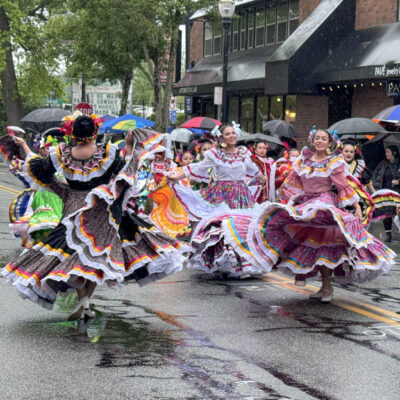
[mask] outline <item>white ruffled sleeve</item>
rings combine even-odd
[[[215,161],[213,160],[211,152],[207,151],[204,155],[204,160],[198,163],[193,163],[187,166],[183,167],[183,172],[187,178],[189,178],[197,182],[203,182],[207,183],[210,181],[210,177],[208,171],[211,168],[215,167],[216,165]]]

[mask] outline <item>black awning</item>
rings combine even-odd
[[[396,78],[400,78],[400,22],[372,28],[359,31],[354,31],[347,35],[333,50],[330,55],[320,62],[313,75],[313,79],[318,83],[323,84],[369,80],[378,80]]]
[[[267,46],[254,49],[236,52],[229,54],[228,69],[228,92],[240,90],[252,90],[257,89],[262,91],[264,86],[265,74],[265,63],[269,56],[276,50],[277,46]],[[175,84],[173,90],[176,95],[212,94],[215,86],[222,85],[222,79],[223,59],[221,54],[220,56],[207,57],[200,60],[192,69],[187,71],[185,75],[179,82]]]
[[[317,65],[330,54],[336,43],[340,43],[353,28],[355,17],[355,0],[323,0],[297,29],[267,61],[266,66],[265,94],[276,95],[288,93],[316,93],[317,89],[311,74]]]

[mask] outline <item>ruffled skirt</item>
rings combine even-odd
[[[48,191],[43,191],[37,192],[32,189],[27,189],[22,192],[11,202],[9,210],[10,220],[10,229],[12,234],[16,237],[20,237],[22,241],[22,245],[27,248],[31,248],[35,242],[42,240],[48,235],[50,231],[58,225],[62,217],[63,203],[59,196],[52,192]]]
[[[282,204],[266,204],[259,208],[256,216],[249,225],[246,238],[249,245],[246,252],[242,251],[240,254],[247,257],[249,261],[255,265],[264,265],[270,269],[276,266],[283,271],[290,274],[296,275],[296,279],[314,278],[318,275],[320,265],[332,269],[335,277],[343,282],[361,282],[374,279],[378,276],[387,272],[394,263],[395,253],[380,241],[366,231],[359,220],[351,214],[337,208],[337,197],[334,193],[330,192],[317,196],[304,196],[301,200],[301,204],[294,207]],[[233,227],[241,223],[233,219],[231,223]],[[235,249],[240,252],[240,246]]]
[[[113,284],[135,279],[141,285],[157,280],[182,269],[184,259],[182,254],[185,250],[185,245],[157,230],[151,225],[137,217],[126,208],[129,194],[128,188],[133,186],[134,168],[135,162],[128,164],[110,184],[97,187],[88,194],[84,206],[66,217],[49,235],[47,239],[38,243],[31,249],[12,262],[8,263],[1,273],[16,287],[22,297],[27,298],[51,310],[57,294],[67,293],[72,289],[82,287],[86,279],[101,285],[107,282]]]
[[[242,182],[232,182],[220,181],[212,184],[207,188],[197,192],[181,185],[172,185],[174,191],[192,218],[201,219],[192,235],[191,243],[191,249],[188,255],[187,268],[199,270],[209,273],[223,272],[236,277],[244,275],[259,275],[268,271],[262,266],[255,266],[239,253],[235,249],[231,241],[232,237],[229,232],[231,228],[227,223],[232,217],[236,218],[237,224],[236,229],[241,230],[242,225],[247,227],[255,211],[255,204],[254,195],[259,195],[260,187],[254,186],[250,188]]]
[[[151,222],[158,228],[170,236],[175,237],[188,237],[191,233],[190,221],[186,212],[174,194],[169,186],[165,186],[155,192],[150,194],[149,198],[151,198],[155,204],[155,208],[151,212],[149,217]]]

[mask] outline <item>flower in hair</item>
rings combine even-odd
[[[220,130],[218,125],[216,125],[211,132],[211,134],[215,137],[219,138],[222,134]]]
[[[232,121],[232,126],[237,136],[240,136],[241,132],[240,124],[238,124],[234,121]]]

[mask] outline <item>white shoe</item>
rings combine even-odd
[[[332,286],[329,292],[322,292],[323,294],[321,298],[321,302],[328,303],[332,301],[333,297],[333,288]]]
[[[320,291],[314,293],[310,295],[309,296],[310,299],[321,299],[323,296],[322,289],[318,290]]]
[[[84,304],[86,297],[85,297],[78,301],[78,302],[70,315],[69,314],[68,321],[72,321],[84,317],[84,308],[85,310]]]
[[[310,299],[318,299],[322,301],[320,302],[328,302],[332,301],[333,295],[333,288],[332,286],[329,292],[325,291],[321,288],[318,292],[314,293],[309,296]]]
[[[90,318],[92,318],[96,316],[95,312],[94,311],[90,309],[90,301],[89,297],[85,296],[82,300],[83,300],[83,305],[84,309],[83,312],[83,316],[80,317],[83,318],[86,316]]]

